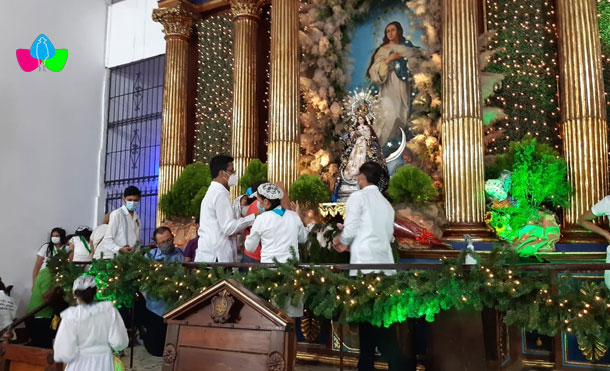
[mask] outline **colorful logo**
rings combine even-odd
[[[48,68],[50,70],[54,72],[58,72],[62,70],[67,62],[68,54],[68,49],[55,49],[53,45],[46,35],[40,34],[34,41],[30,49],[17,49],[16,54],[19,65],[24,72],[30,72],[37,68],[44,71]]]

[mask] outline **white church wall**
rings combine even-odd
[[[0,89],[0,203],[0,276],[6,283],[16,285],[13,293],[19,304],[19,312],[23,313],[30,295],[31,275],[37,249],[45,242],[52,227],[62,226],[71,234],[78,225],[95,226],[98,222],[98,204],[103,206],[100,196],[101,172],[100,160],[104,147],[104,89],[106,76],[104,53],[105,49],[107,2],[103,0],[21,0],[14,2],[0,14]],[[45,34],[56,48],[68,48],[68,60],[61,72],[41,71],[23,72],[16,61],[16,49],[29,49],[36,37],[41,33]]]
[[[108,13],[106,55],[106,67],[113,67],[164,54],[166,46],[161,24],[152,20],[152,10],[157,7],[157,0],[126,0],[110,5]]]

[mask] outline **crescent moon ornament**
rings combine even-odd
[[[401,142],[398,149],[389,155],[386,159],[386,163],[388,163],[396,159],[401,155],[404,150],[406,146],[406,135],[403,129],[401,128],[400,127],[402,137]]]

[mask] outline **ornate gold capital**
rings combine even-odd
[[[193,31],[192,27],[194,23],[196,16],[191,10],[186,7],[179,1],[174,7],[154,9],[152,17],[154,21],[161,23],[163,26],[163,31],[167,38],[172,36],[187,39],[189,38]]]
[[[244,16],[247,17],[252,17],[258,19],[260,18],[261,10],[262,5],[264,4],[264,0],[230,0],[231,7],[231,11],[233,15],[233,19]]]

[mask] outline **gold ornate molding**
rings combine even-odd
[[[178,2],[175,6],[164,8],[154,9],[152,17],[153,20],[162,24],[163,26],[163,31],[166,37],[166,40],[171,37],[176,37],[188,40],[193,31],[192,27],[196,18],[196,14],[194,13],[181,2]]]
[[[261,8],[265,1],[263,0],[230,0],[231,10],[234,19],[241,17],[250,17],[259,20],[261,12]]]
[[[318,205],[318,209],[322,217],[327,217],[329,214],[332,218],[333,217],[340,215],[344,218],[345,218],[345,208],[346,204],[344,203],[322,203]]]

